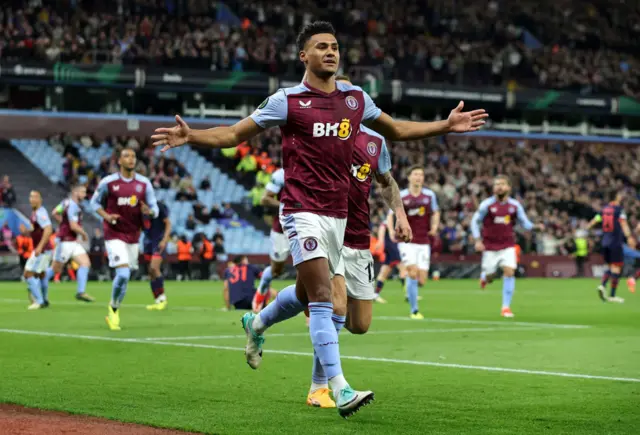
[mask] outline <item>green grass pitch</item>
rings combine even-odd
[[[121,313],[122,332],[108,332],[104,320],[111,283],[90,283],[89,292],[99,299],[94,305],[74,301],[74,284],[53,284],[50,291],[51,309],[28,312],[25,284],[0,282],[0,401],[159,426],[222,434],[250,433],[431,434],[640,434],[640,295],[629,294],[622,283],[619,294],[627,299],[625,304],[603,304],[596,296],[594,280],[546,280],[520,279],[517,284],[513,307],[515,320],[500,318],[501,283],[497,282],[482,292],[474,280],[429,282],[421,292],[421,308],[428,320],[412,322],[399,283],[389,283],[383,293],[390,304],[375,306],[371,334],[356,337],[343,330],[340,344],[346,378],[356,388],[372,389],[378,399],[346,422],[333,410],[312,409],[304,405],[311,372],[311,345],[302,316],[276,326],[267,333],[263,365],[254,372],[244,362],[244,338],[239,322],[242,312],[221,312],[221,283],[212,282],[167,282],[169,310],[149,313],[143,307],[153,299],[147,283],[132,282]]]

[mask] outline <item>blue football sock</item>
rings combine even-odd
[[[608,268],[603,274],[602,278],[601,283],[602,286],[606,287],[607,284],[612,275],[610,270]]]
[[[323,386],[328,384],[328,379],[324,371],[324,370],[315,350],[314,349],[314,354],[312,372],[312,383]],[[339,334],[340,331],[344,326],[347,317],[334,314],[331,317],[337,333]]]
[[[83,266],[78,269],[76,276],[77,282],[77,294],[81,294],[85,292],[88,279],[89,269],[88,267],[84,266]]]
[[[413,314],[419,312],[418,303],[418,281],[410,278],[406,278],[406,288],[407,294],[411,308],[411,313]]]
[[[267,266],[264,270],[262,274],[258,288],[258,291],[263,295],[267,294],[269,290],[272,279],[272,270],[271,266]]]
[[[44,301],[48,301],[48,297],[49,283],[54,274],[52,267],[47,268],[47,269],[43,278],[41,278],[41,289]]]
[[[45,303],[42,295],[40,279],[34,276],[30,276],[27,280],[28,287],[36,302],[41,305]]]
[[[338,338],[338,334],[331,318],[333,310],[333,306],[331,302],[313,302],[308,305],[310,316],[310,322],[309,327],[311,339],[314,349],[323,367],[325,373],[329,379],[336,377],[342,377],[342,370],[340,360]]]
[[[112,290],[111,303],[111,307],[115,309],[119,308],[120,305],[125,296],[128,283],[131,273],[130,268],[126,267],[127,268],[116,268],[116,274],[113,281]]]
[[[502,308],[506,308],[510,306],[513,296],[515,289],[515,277],[503,277],[503,295]]]
[[[278,293],[275,300],[264,308],[256,317],[254,321],[253,327],[256,332],[262,333],[268,328],[275,324],[296,316],[304,310],[305,306],[297,299],[295,285],[290,285]]]

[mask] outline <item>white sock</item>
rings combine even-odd
[[[155,299],[155,302],[158,303],[165,302],[167,299],[165,294],[163,293]]]
[[[328,389],[328,384],[319,384],[312,382],[310,389],[311,394],[312,393],[320,389]]]
[[[341,374],[329,379],[329,385],[330,385],[333,392],[334,397],[337,397],[340,391],[345,388],[349,386],[345,378],[342,374]]]
[[[256,333],[261,334],[266,330],[266,326],[264,324],[261,319],[260,314],[259,314],[254,317],[254,319],[252,325],[253,328]]]

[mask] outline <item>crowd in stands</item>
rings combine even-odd
[[[126,0],[122,2],[89,0],[73,2],[45,0],[27,2],[13,0],[0,6],[0,57],[9,60],[39,59],[43,61],[83,63],[108,62],[227,71],[258,71],[274,74],[303,75],[295,40],[297,28],[317,18],[331,21],[337,28],[345,72],[355,67],[373,68],[386,79],[478,85],[518,85],[575,90],[585,93],[610,92],[640,96],[640,60],[637,49],[640,38],[640,6],[633,0],[592,0],[586,3],[570,0],[432,0],[428,2],[369,0],[348,1],[276,0],[267,2],[230,0],[225,2],[241,21],[237,26],[215,19],[220,3],[203,0]]]

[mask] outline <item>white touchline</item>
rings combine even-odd
[[[496,321],[477,320],[465,319],[452,319],[430,318],[426,318],[423,320],[427,322],[442,323],[475,324],[494,325],[510,325],[527,326],[566,329],[581,329],[592,328],[588,325],[556,324],[550,323],[526,322],[506,320]],[[394,316],[375,316],[373,320],[381,320],[404,321],[416,322],[417,321],[409,318],[410,317]]]
[[[463,332],[498,332],[503,331],[507,332],[514,331],[539,331],[548,328],[522,327],[510,327],[507,326],[499,328],[462,328],[440,329],[433,328],[427,329],[395,330],[375,330],[367,332],[364,336],[373,335],[386,335],[420,333],[440,333]],[[238,334],[236,335],[213,335],[191,336],[169,337],[145,337],[139,339],[150,341],[160,341],[185,340],[189,341],[194,340],[223,339],[231,339],[246,338],[245,334]],[[267,333],[266,337],[270,338],[287,337],[308,337],[310,332],[300,332],[298,333]],[[346,331],[344,336],[351,336]]]
[[[558,324],[549,323],[527,322],[513,321],[506,319],[502,321],[492,321],[482,320],[460,319],[424,318],[423,322],[462,324],[495,325],[507,326],[510,325],[566,329],[582,329],[593,328],[589,325]],[[67,301],[54,301],[52,305],[73,306],[78,306],[84,309],[95,308],[104,309],[104,306],[97,304],[85,304]],[[212,307],[181,306],[171,305],[170,310],[187,311],[220,311],[218,308]],[[419,320],[413,320],[408,317],[398,316],[374,316],[374,321],[378,320],[389,321],[409,321],[415,323],[422,322]],[[27,300],[17,299],[0,299],[1,303],[23,304],[27,305]],[[146,308],[148,306],[144,304],[125,304],[123,308]],[[220,313],[226,315],[231,314],[228,312]]]
[[[499,367],[481,366],[424,361],[369,357],[341,355],[341,359],[388,363],[463,369],[521,374],[551,376],[571,378],[601,380],[640,383],[640,378],[615,377],[548,371],[507,368]],[[132,338],[120,338],[101,336],[90,336],[84,335],[9,329],[0,329],[0,333],[4,333],[41,336],[82,339],[96,341],[103,341],[158,345],[236,351],[244,351],[243,347],[238,347],[163,341],[154,341]],[[268,354],[274,354],[313,357],[313,353],[284,350],[264,350]]]

